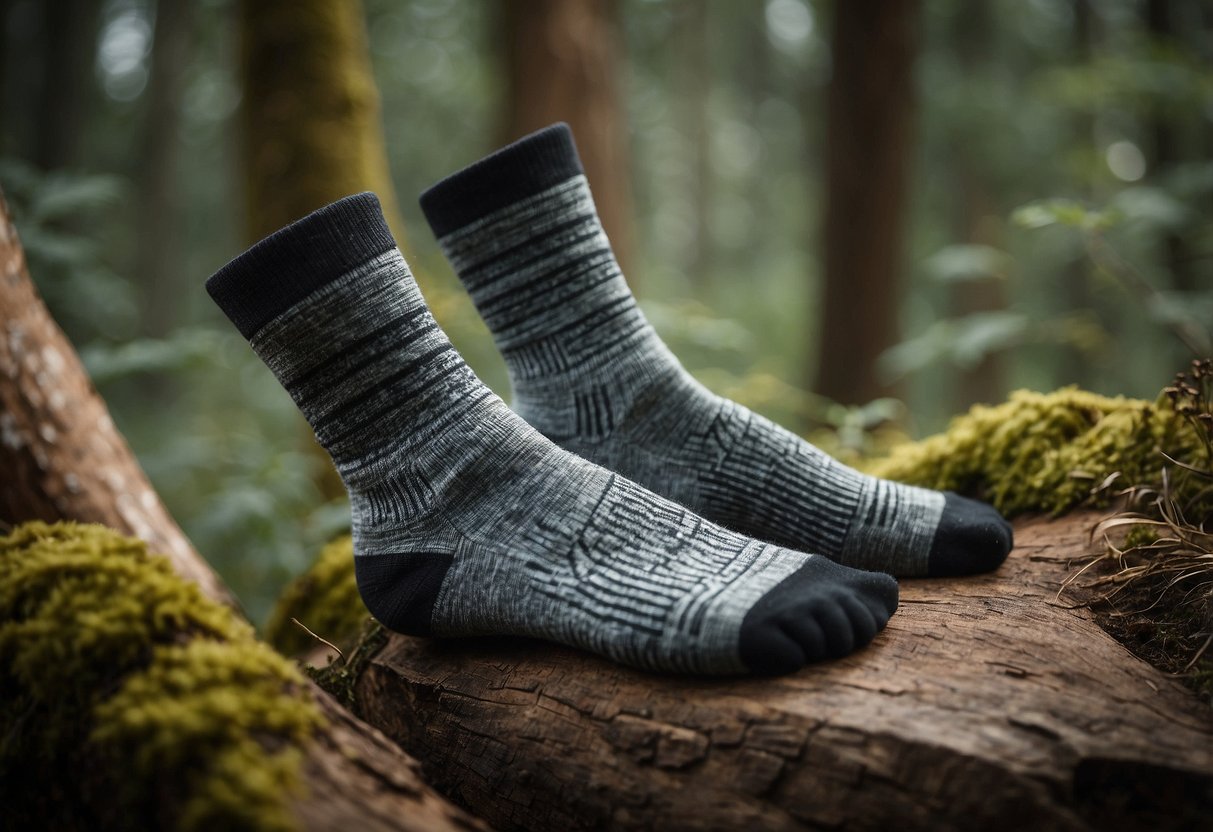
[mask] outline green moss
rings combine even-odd
[[[369,662],[387,642],[388,634],[384,627],[372,618],[366,617],[363,621],[361,631],[355,643],[340,657],[323,668],[308,668],[307,671],[319,686],[352,711],[358,713],[354,689],[365,668]]]
[[[291,663],[255,640],[250,627],[175,574],[165,559],[149,554],[143,544],[96,525],[27,523],[0,540],[0,697],[6,704],[0,716],[0,778],[6,785],[5,819],[18,828],[69,828],[288,829],[294,827],[285,802],[297,785],[302,743],[321,722],[319,711],[303,690],[303,679]]]
[[[1181,456],[1196,452],[1199,442],[1191,426],[1163,400],[1155,403],[1121,397],[1106,397],[1069,387],[1047,394],[1018,390],[1001,406],[978,406],[955,419],[944,433],[895,448],[889,456],[865,466],[871,474],[932,488],[952,490],[985,498],[1006,514],[1036,511],[1060,513],[1087,501],[1098,503],[1112,496],[1116,488],[1099,488],[1114,474],[1113,484],[1128,485],[1159,482],[1165,461],[1159,451]]]
[[[266,629],[266,639],[283,653],[297,655],[316,645],[316,641],[290,619],[296,619],[318,635],[344,648],[355,640],[369,614],[362,602],[357,588],[353,566],[352,537],[345,535],[326,545],[306,572],[289,584],[277,603]]]

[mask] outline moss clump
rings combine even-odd
[[[369,615],[360,597],[354,573],[352,537],[345,535],[326,545],[308,570],[289,584],[276,605],[266,629],[267,640],[286,655],[297,655],[316,645],[315,639],[290,620],[296,619],[318,635],[344,648],[353,643]]]
[[[27,523],[0,540],[0,699],[6,703],[0,714],[0,774],[7,796],[4,819],[16,828],[221,829],[277,830],[295,827],[285,802],[297,784],[301,745],[322,720],[318,709],[303,690],[303,679],[291,663],[255,640],[250,627],[175,574],[165,559],[149,554],[143,544],[99,526]]]
[[[1122,485],[1159,482],[1165,460],[1158,451],[1180,456],[1193,452],[1200,444],[1192,427],[1163,400],[1155,403],[1121,397],[1107,397],[1070,387],[1048,394],[1016,390],[1007,402],[996,406],[978,406],[953,420],[946,432],[895,448],[889,455],[866,466],[870,473],[908,483],[980,496],[1008,515],[1029,511],[1063,512],[1087,500],[1100,501],[1116,491],[1102,487],[1111,475]]]

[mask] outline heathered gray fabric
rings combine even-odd
[[[431,317],[400,253],[393,249],[322,287],[256,332],[251,345],[293,397],[335,463],[350,492],[356,558],[431,552],[454,555],[432,612],[435,635],[515,634],[543,638],[587,649],[639,667],[699,673],[740,672],[739,631],[746,613],[765,595],[814,556],[749,539],[701,519],[683,507],[555,446],[522,420],[476,378]]]
[[[539,431],[566,449],[617,472],[728,527],[788,547],[821,553],[848,566],[906,576],[926,575],[931,544],[945,503],[942,493],[877,480],[849,468],[778,425],[705,389],[684,370],[641,313],[620,271],[598,219],[585,176],[578,175],[444,235],[439,242],[488,325],[506,361],[512,384],[514,409]]]

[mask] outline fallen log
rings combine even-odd
[[[872,646],[848,658],[777,679],[690,680],[633,671],[570,649],[519,640],[435,641],[393,636],[362,670],[355,687],[357,711],[422,761],[424,774],[439,790],[501,829],[968,829],[1037,828],[1055,830],[1206,828],[1213,815],[1213,712],[1173,679],[1133,656],[1099,627],[1088,610],[1058,599],[1058,588],[1087,548],[1094,515],[1082,512],[1059,520],[1033,519],[1016,525],[1017,548],[997,574],[966,579],[903,581],[900,610]]]

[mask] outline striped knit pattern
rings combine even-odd
[[[434,321],[399,251],[393,248],[335,276],[249,334],[252,346],[297,403],[332,458],[350,492],[356,560],[382,559],[403,576],[394,591],[410,595],[411,565],[421,558],[451,562],[434,594],[430,628],[435,635],[513,634],[537,637],[583,648],[638,667],[701,673],[729,673],[747,670],[739,653],[740,632],[747,613],[782,582],[810,563],[837,568],[813,556],[750,539],[714,524],[620,476],[563,451],[531,428],[475,377]],[[211,292],[234,320],[241,318],[224,286],[245,279],[237,259]],[[302,222],[325,222],[323,210]]]
[[[545,151],[573,174],[459,226],[445,215],[437,231],[441,247],[474,300],[506,360],[513,389],[513,407],[527,421],[564,448],[615,471],[732,529],[789,547],[821,553],[846,565],[903,576],[926,575],[932,542],[945,503],[942,493],[877,480],[843,465],[790,432],[739,405],[710,393],[686,372],[645,319],[621,273],[599,221],[585,177],[566,158],[576,152],[567,138],[567,146]],[[433,223],[431,206],[444,203],[449,182],[477,177],[486,191],[489,180],[534,138],[525,140],[434,187],[421,201]],[[551,128],[538,136],[552,145]]]

